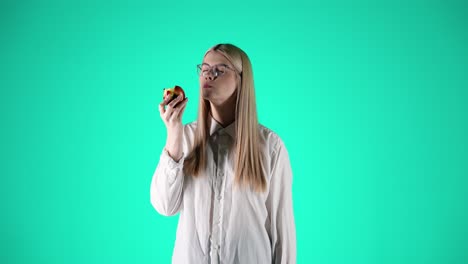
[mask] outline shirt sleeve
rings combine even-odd
[[[165,216],[171,216],[176,214],[180,209],[182,202],[184,177],[183,168],[183,164],[185,157],[184,152],[181,159],[177,162],[173,160],[166,149],[164,148],[160,156],[159,162],[152,178],[150,190],[150,197],[151,203],[157,212]]]
[[[273,161],[269,192],[266,203],[269,216],[269,231],[271,243],[273,263],[289,264],[296,263],[296,231],[293,211],[292,192],[292,171],[288,153],[283,142],[280,140],[277,148],[272,157]]]

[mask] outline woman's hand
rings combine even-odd
[[[171,157],[177,162],[182,158],[182,147],[183,133],[182,116],[186,107],[189,98],[182,99],[182,96],[178,96],[170,102],[171,97],[169,96],[159,104],[159,110],[161,118],[166,126],[167,132],[167,138],[165,147]]]

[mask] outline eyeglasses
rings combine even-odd
[[[198,64],[197,67],[197,74],[200,76],[206,77],[210,73],[212,73],[214,77],[219,77],[225,74],[226,71],[229,70],[236,71],[234,72],[238,73],[237,70],[236,70],[225,64],[219,64],[211,66],[208,66],[210,65],[203,63],[205,64]],[[241,73],[238,74],[242,75]]]

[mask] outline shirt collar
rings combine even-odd
[[[209,114],[209,118],[210,136],[217,132],[221,134],[223,133],[227,133],[231,138],[235,139],[236,135],[235,127],[236,125],[236,121],[233,122],[226,127],[224,127],[219,123]]]

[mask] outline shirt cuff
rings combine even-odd
[[[170,156],[168,151],[164,147],[161,157],[164,161],[166,165],[167,163],[170,169],[182,168],[184,160],[185,159],[184,154],[184,152],[182,152],[182,158],[177,162]]]

